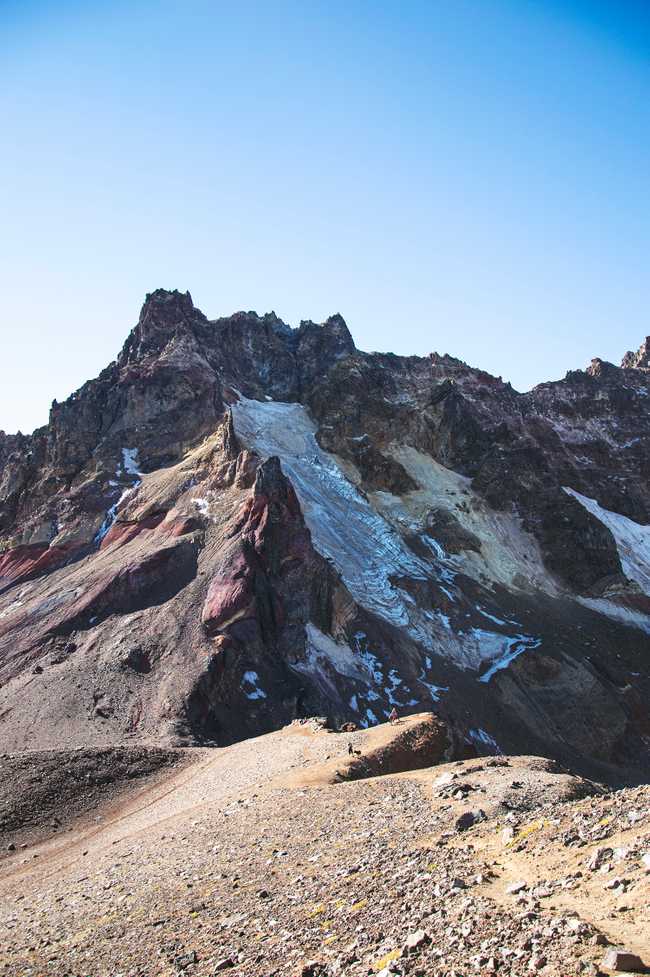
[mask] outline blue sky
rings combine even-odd
[[[0,267],[3,382],[0,386],[0,429],[27,431],[45,422],[52,398],[62,399],[114,358],[137,316],[145,293],[159,287],[187,289],[210,318],[243,309],[274,310],[291,324],[342,312],[360,348],[410,353],[448,352],[510,380],[520,390],[585,365],[595,355],[616,361],[650,332],[650,58],[650,4],[633,0],[470,0],[222,3],[197,0],[50,2],[0,0],[0,107],[4,143],[0,155]]]

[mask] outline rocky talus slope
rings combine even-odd
[[[283,730],[216,750],[176,751],[192,761],[142,784],[73,817],[72,798],[54,827],[47,826],[39,844],[23,833],[5,834],[0,879],[0,973],[9,977],[213,977],[222,973],[240,977],[459,977],[492,975],[557,977],[638,972],[650,962],[650,787],[609,790],[538,757],[482,757],[361,780],[347,778],[351,763],[394,763],[405,740],[429,743],[420,761],[443,760],[436,746],[441,721],[421,714],[390,727],[331,734],[312,723],[296,721]],[[85,751],[76,761],[95,775],[104,752]],[[31,753],[32,767],[22,766],[25,783],[42,771],[48,757]],[[16,758],[1,759],[0,770],[16,771]],[[20,785],[12,773],[16,805],[21,804]]]
[[[449,727],[454,754],[541,753],[608,781],[642,779],[650,767],[648,631],[650,627],[650,381],[647,341],[619,367],[601,361],[521,395],[501,380],[448,356],[406,357],[358,351],[341,316],[291,329],[272,313],[208,320],[185,294],[160,290],[150,295],[117,360],[62,404],[53,403],[49,424],[30,435],[0,435],[0,747],[7,751],[82,746],[228,744],[312,714],[373,726],[395,705],[402,715],[433,707]]]

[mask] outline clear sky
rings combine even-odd
[[[650,4],[645,0],[289,0],[221,2],[217,0],[0,0],[0,284],[2,288],[0,428],[27,431],[45,422],[52,398],[62,399],[114,358],[135,321],[146,292],[159,287],[187,289],[209,318],[243,309],[274,310],[291,324],[342,312],[359,347],[407,353],[448,352],[510,380],[520,390],[585,365],[595,355],[616,361],[650,332]]]

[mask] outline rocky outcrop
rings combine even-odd
[[[449,356],[407,357],[358,351],[341,315],[291,328],[274,314],[241,313],[211,321],[195,307],[188,292],[151,292],[116,361],[51,411],[49,424],[30,435],[0,435],[0,740],[18,748],[36,734],[44,748],[58,737],[101,745],[135,737],[171,742],[232,741],[311,713],[371,725],[391,711],[435,710],[477,750],[527,749],[605,768],[649,765],[647,636],[650,630],[650,381],[646,343],[619,368],[601,360],[527,393]]]
[[[624,356],[621,363],[621,367],[625,369],[650,369],[650,337],[646,337],[644,341],[636,352],[628,351]]]

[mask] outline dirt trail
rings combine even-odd
[[[14,886],[27,880],[32,886],[58,872],[65,873],[77,866],[89,867],[102,852],[124,840],[137,838],[162,827],[168,828],[193,816],[204,806],[218,810],[252,788],[260,790],[289,768],[303,766],[307,748],[312,763],[318,765],[327,753],[338,751],[342,758],[348,746],[339,738],[305,729],[294,732],[289,728],[278,733],[247,740],[226,748],[200,750],[200,758],[181,770],[176,770],[152,786],[147,785],[116,805],[108,805],[97,815],[76,826],[70,834],[58,835],[40,844],[30,847],[28,853],[19,852],[5,863],[0,886],[0,897]]]

